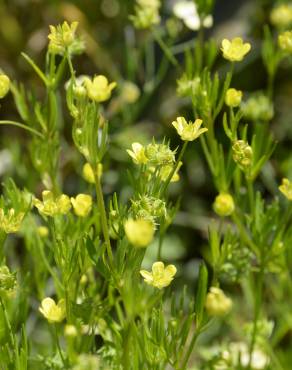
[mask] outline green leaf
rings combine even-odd
[[[203,262],[200,267],[199,275],[197,292],[196,294],[195,307],[196,319],[197,327],[200,327],[202,323],[203,319],[205,302],[207,293],[208,283],[208,271],[206,267],[204,262]]]

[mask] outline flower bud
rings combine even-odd
[[[253,158],[253,152],[251,146],[248,145],[248,143],[242,140],[238,140],[236,141],[235,141],[232,147],[233,157],[234,161],[238,164],[240,168],[244,171],[251,167]]]
[[[37,229],[37,231],[40,237],[45,238],[48,236],[49,232],[48,228],[45,226],[39,226]]]
[[[279,189],[284,196],[289,200],[292,201],[292,182],[289,181],[289,179],[285,178],[282,179],[282,183],[279,187]]]
[[[90,195],[84,194],[78,194],[76,197],[76,198],[71,197],[71,201],[75,214],[80,217],[85,217],[90,213],[92,206],[92,198]]]
[[[220,193],[215,199],[213,206],[214,211],[220,216],[223,217],[231,215],[234,211],[235,207],[233,198],[230,194],[226,193]]]
[[[275,26],[279,28],[284,28],[289,27],[292,23],[292,5],[290,4],[283,4],[276,6],[271,12],[270,17],[271,23]]]
[[[292,54],[292,31],[286,31],[278,36],[278,43],[280,48],[284,51],[288,53]]]
[[[69,338],[73,338],[77,337],[78,333],[76,326],[68,324],[66,326],[65,324],[64,333],[65,337]]]
[[[10,80],[8,76],[4,74],[0,74],[0,99],[5,97],[9,91],[10,87]]]
[[[7,297],[12,296],[13,296],[16,290],[17,282],[16,275],[15,273],[11,273],[8,267],[6,266],[1,266],[0,269],[0,298],[2,294],[3,295]]]
[[[222,316],[229,312],[231,310],[232,306],[232,300],[225,295],[223,291],[219,288],[215,287],[211,287],[209,292],[207,295],[206,299],[205,306],[209,315],[216,316]]]
[[[227,106],[232,107],[232,108],[237,107],[240,105],[242,97],[242,91],[234,89],[235,88],[231,88],[227,90],[225,98],[225,102]]]
[[[151,242],[153,239],[155,230],[154,227],[153,223],[147,220],[141,219],[133,220],[135,219],[128,219],[125,223],[124,225],[125,231],[127,238],[132,245],[138,248],[144,248],[148,246]]]

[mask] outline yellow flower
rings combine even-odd
[[[155,231],[155,229],[153,223],[148,220],[140,219],[129,219],[125,222],[124,227],[127,238],[131,244],[138,248],[142,248],[146,247],[150,244],[153,239]]]
[[[282,50],[288,52],[288,53],[292,53],[292,31],[286,31],[278,36],[278,43],[279,45]]]
[[[0,230],[3,230],[6,234],[13,233],[17,232],[20,228],[23,219],[25,214],[22,212],[16,213],[14,209],[12,208],[8,210],[8,212],[4,211],[4,209],[0,208]]]
[[[227,106],[232,107],[237,107],[240,105],[242,97],[242,91],[234,89],[235,88],[231,88],[227,90],[225,98],[225,102]]]
[[[75,214],[80,217],[86,217],[90,212],[92,208],[92,198],[90,195],[84,194],[78,194],[76,197],[76,198],[71,197],[71,202],[73,206]]]
[[[238,37],[235,38],[231,40],[231,41],[227,39],[223,39],[222,43],[222,47],[221,49],[223,53],[223,57],[228,60],[232,62],[242,61],[245,55],[250,51],[251,47],[252,46],[248,43],[243,43],[243,42],[242,38]]]
[[[220,193],[215,199],[215,201],[213,205],[214,210],[219,216],[223,217],[231,215],[234,211],[235,207],[233,198],[230,194],[226,193]]]
[[[280,28],[284,28],[289,27],[292,23],[292,4],[283,4],[278,6],[273,9],[270,15],[270,19],[272,24]]]
[[[176,267],[173,265],[169,265],[165,268],[163,262],[155,262],[152,266],[152,272],[149,272],[145,270],[141,270],[140,273],[144,279],[144,281],[148,284],[153,286],[159,289],[161,289],[169,285],[173,279],[177,271]]]
[[[34,199],[33,203],[36,208],[38,208],[39,212],[45,215],[50,216],[54,216],[58,214],[66,214],[70,211],[71,205],[70,200],[68,196],[64,194],[56,198],[54,198],[53,194],[50,190],[46,190],[42,192],[42,196],[43,202],[38,199]]]
[[[93,170],[90,164],[89,163],[85,163],[82,170],[83,177],[87,182],[95,184],[95,179]],[[100,163],[98,163],[97,167],[99,168],[97,169],[99,178],[102,176],[103,170],[103,165]]]
[[[50,25],[50,33],[48,36],[49,42],[49,46],[48,48],[51,53],[55,54],[64,55],[66,51],[70,54],[79,54],[83,52],[84,48],[84,43],[80,39],[76,37],[76,31],[78,26],[78,22],[73,22],[69,25],[65,20],[62,25],[54,26]]]
[[[194,123],[190,121],[188,124],[186,120],[184,117],[177,117],[176,121],[173,121],[172,124],[183,141],[192,141],[196,139],[202,134],[209,130],[206,128],[200,128],[200,125],[201,127],[203,121],[200,119],[196,119]]]
[[[224,315],[230,311],[232,307],[232,300],[225,295],[223,291],[219,288],[215,287],[211,287],[209,293],[207,294],[205,306],[209,315],[216,316],[220,316]]]
[[[54,300],[52,298],[46,297],[48,298],[43,299],[39,308],[39,310],[42,314],[48,321],[50,323],[55,323],[63,321],[66,315],[66,310],[65,303],[64,299],[62,299],[56,304]]]
[[[279,189],[284,195],[288,200],[292,201],[292,184],[287,178],[283,178],[282,180],[282,184],[279,187]]]
[[[140,143],[136,143],[136,142],[132,144],[132,152],[131,150],[127,150],[127,152],[136,164],[146,164],[148,161],[148,159],[145,154],[145,149]]]
[[[92,82],[89,78],[85,79],[85,86],[87,90],[88,97],[93,100],[97,102],[103,102],[107,100],[111,97],[111,93],[112,91],[116,86],[116,82],[109,83],[107,78],[106,77],[102,75],[98,75],[93,78]]]
[[[5,97],[9,91],[10,87],[10,80],[8,76],[4,74],[0,74],[0,99]]]
[[[49,231],[47,227],[45,226],[39,226],[37,229],[37,231],[40,237],[44,238],[48,236],[49,235]]]

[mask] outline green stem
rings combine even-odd
[[[108,256],[110,261],[110,265],[112,265],[113,261],[113,257],[110,240],[106,213],[104,200],[100,181],[100,178],[98,174],[98,170],[96,167],[94,171],[95,182],[96,194],[97,198],[98,208],[100,210],[101,220],[101,225],[104,238],[106,245]]]
[[[260,315],[262,299],[263,283],[263,273],[264,275],[263,263],[261,263],[261,266],[255,289],[255,294],[254,311],[253,330],[249,351],[249,360],[248,369],[250,370],[253,368],[251,367],[252,361],[252,357],[256,341],[257,330],[259,317]]]
[[[247,232],[239,217],[238,217],[236,213],[233,213],[232,218],[238,229],[242,239],[250,248],[257,256],[258,254],[258,249],[256,245],[253,242]]]
[[[247,185],[248,193],[249,203],[250,211],[252,214],[254,207],[253,208],[254,203],[254,195],[252,183],[252,180],[247,179]]]
[[[0,264],[3,264],[5,262],[5,258],[4,247],[5,241],[7,237],[7,234],[2,230],[0,230]]]
[[[44,135],[34,129],[30,127],[25,125],[25,124],[14,121],[6,120],[0,120],[0,125],[9,125],[18,127],[26,130],[44,139]]]
[[[56,324],[54,324],[54,332],[55,340],[58,352],[61,358],[62,362],[66,369],[66,362],[64,357],[62,351],[59,341],[58,333]]]
[[[72,80],[73,80],[74,83],[75,81],[75,73],[72,63],[70,56],[67,51],[66,56],[66,57],[68,64],[69,68]]]
[[[178,62],[177,60],[172,53],[170,49],[167,45],[163,40],[157,31],[153,28],[152,32],[155,39],[163,51],[169,61],[176,67],[180,67]]]
[[[189,346],[182,365],[181,370],[185,370],[187,366],[188,362],[193,350],[197,339],[200,333],[200,331],[198,328],[193,335]]]
[[[157,254],[157,261],[160,261],[161,260],[162,248],[163,241],[164,237],[164,233],[160,232],[159,237],[158,253]]]
[[[182,158],[184,154],[188,144],[188,141],[185,141],[182,148],[180,152],[177,160],[172,170],[167,179],[162,187],[161,192],[162,196],[164,194],[173,176],[177,170],[177,169]]]

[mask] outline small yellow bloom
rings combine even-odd
[[[37,231],[40,237],[44,238],[48,236],[49,235],[49,231],[47,227],[45,226],[39,226],[37,229]]]
[[[94,77],[92,82],[90,79],[85,79],[85,86],[87,90],[88,97],[93,100],[97,102],[103,102],[109,99],[110,99],[112,90],[116,87],[116,82],[109,83],[107,78],[103,75],[99,75]]]
[[[73,22],[69,25],[65,20],[62,25],[54,26],[50,25],[50,33],[48,36],[49,42],[49,46],[48,48],[51,53],[55,54],[64,55],[66,51],[70,54],[80,54],[84,49],[84,44],[76,35],[76,31],[78,26],[78,22]]]
[[[281,28],[285,28],[290,26],[292,23],[292,4],[283,4],[274,8],[271,13],[270,16],[271,23],[277,27]]]
[[[225,295],[223,291],[219,288],[215,287],[211,287],[209,293],[207,294],[205,306],[209,315],[216,316],[220,316],[224,315],[230,311],[232,307],[232,300]]]
[[[89,163],[85,163],[83,167],[82,172],[83,177],[87,182],[92,183],[94,184],[95,182],[94,172],[90,164]],[[99,179],[102,175],[103,171],[103,165],[100,163],[98,163],[97,168],[98,166],[97,172],[98,170],[98,175]]]
[[[131,150],[127,150],[127,152],[132,159],[133,159],[134,163],[139,164],[146,164],[148,161],[148,159],[145,154],[145,149],[140,143],[136,143],[136,142],[132,144],[132,152]]]
[[[183,141],[192,141],[196,139],[202,134],[209,130],[206,128],[200,128],[203,122],[201,119],[196,119],[194,123],[190,121],[188,124],[186,120],[184,117],[177,117],[176,121],[173,121],[172,124]]]
[[[231,88],[227,90],[225,98],[225,102],[227,106],[232,107],[237,107],[240,105],[242,97],[242,91],[234,89],[235,88]]]
[[[42,196],[43,202],[38,199],[34,199],[33,203],[36,208],[38,208],[39,212],[45,215],[50,216],[54,216],[58,214],[66,214],[70,211],[71,205],[70,200],[68,196],[64,194],[56,198],[54,198],[53,194],[50,190],[46,190],[42,192]]]
[[[231,215],[234,211],[235,207],[233,198],[230,194],[226,193],[220,193],[215,199],[215,201],[213,205],[214,210],[219,216],[223,217]]]
[[[141,270],[140,273],[144,279],[145,282],[150,285],[159,289],[161,289],[169,285],[173,279],[177,271],[176,267],[173,265],[169,265],[165,267],[163,262],[155,262],[152,266],[152,272],[149,272],[145,270]]]
[[[125,222],[124,227],[127,238],[131,244],[138,248],[142,248],[146,247],[150,244],[153,239],[155,231],[155,229],[153,223],[148,220],[140,219],[129,219]]]
[[[63,321],[66,315],[65,299],[61,299],[56,305],[55,301],[51,298],[47,297],[47,298],[43,299],[39,308],[39,310],[42,314],[48,321],[50,323],[55,323]]]
[[[292,53],[292,31],[287,31],[285,32],[284,32],[278,36],[278,43],[280,48],[284,51],[290,53]]]
[[[23,219],[25,214],[22,212],[16,213],[14,209],[12,208],[7,211],[7,212],[3,210],[5,209],[0,208],[0,230],[3,230],[6,234],[13,233],[17,232],[20,228]]]
[[[251,47],[252,46],[248,43],[243,43],[243,42],[242,38],[238,37],[235,38],[231,40],[231,41],[227,39],[223,39],[222,43],[222,47],[221,49],[223,53],[223,57],[228,60],[232,62],[242,61],[245,55],[250,51]]]
[[[10,80],[8,76],[4,74],[0,74],[0,99],[5,97],[9,91],[10,87]]]
[[[279,189],[284,195],[288,200],[292,201],[292,182],[290,182],[287,178],[283,178],[282,180],[282,184],[279,187]]]
[[[71,197],[71,202],[73,206],[75,214],[80,217],[86,217],[90,212],[92,208],[92,198],[90,195],[84,194],[78,194],[76,197],[76,198]]]

